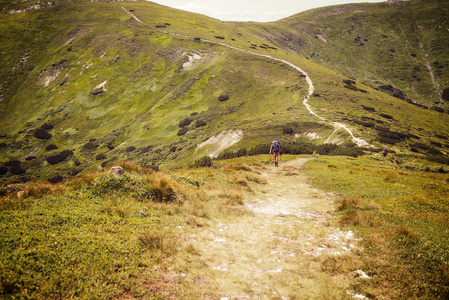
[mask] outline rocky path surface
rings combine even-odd
[[[229,218],[211,226],[195,237],[192,243],[199,253],[205,267],[202,274],[196,274],[197,278],[195,282],[198,288],[204,291],[202,299],[333,299],[345,294],[351,275],[336,277],[321,271],[321,264],[325,258],[330,256],[351,255],[357,247],[357,241],[351,231],[345,231],[329,225],[329,221],[332,216],[334,201],[333,195],[315,189],[306,183],[306,178],[297,171],[308,159],[299,159],[282,165],[278,168],[270,167],[262,173],[268,183],[255,188],[245,205],[250,213],[234,218]]]

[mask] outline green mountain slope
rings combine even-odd
[[[306,28],[319,28],[301,15],[269,24],[224,22],[147,2],[104,2],[60,1],[46,7],[8,14],[11,9],[21,10],[25,8],[2,2],[2,12],[0,50],[2,57],[0,64],[0,116],[3,121],[0,131],[0,173],[3,179],[18,178],[56,179],[80,173],[100,170],[111,162],[130,160],[154,168],[184,167],[202,156],[227,147],[248,149],[276,138],[291,142],[306,135],[320,137],[314,143],[330,142],[341,143],[352,139],[345,130],[334,131],[334,121],[347,125],[356,136],[377,147],[388,146],[399,152],[409,153],[412,149],[427,155],[430,147],[434,154],[444,154],[447,150],[448,115],[437,111],[426,110],[347,78],[348,75],[372,86],[372,83],[344,70],[359,68],[350,66],[351,56],[335,46],[335,56],[348,57],[339,64],[302,58],[299,50],[281,41],[280,37],[298,33],[293,29],[300,23]],[[311,114],[302,103],[310,88],[305,75],[281,60],[286,61],[302,68],[310,77],[315,89],[309,103],[319,118]],[[309,32],[303,31],[308,51],[322,42]],[[224,145],[197,146],[220,133]],[[350,10],[338,17],[342,18],[355,13]],[[386,73],[385,77],[394,81],[395,76]],[[400,9],[388,6],[386,10]]]
[[[283,46],[298,54],[333,70],[407,101],[420,104],[430,108],[447,110],[447,100],[449,100],[449,79],[447,50],[449,46],[447,38],[449,26],[447,18],[449,11],[449,3],[445,1],[425,0],[416,0],[412,1],[390,1],[378,4],[353,4],[310,10],[272,24],[260,33],[275,43]]]

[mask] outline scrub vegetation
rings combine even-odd
[[[354,159],[333,157],[322,157],[309,162],[304,171],[309,177],[314,186],[337,193],[338,224],[344,228],[350,228],[357,231],[363,240],[364,254],[361,258],[361,267],[372,279],[354,285],[354,289],[375,298],[444,299],[449,295],[449,264],[448,249],[449,229],[446,217],[449,211],[448,192],[449,174],[438,172],[438,165],[433,166],[424,161],[409,158],[395,157],[366,156]],[[331,258],[329,264],[334,267],[328,271],[337,273],[342,272],[340,258]],[[435,172],[425,171],[431,169]]]

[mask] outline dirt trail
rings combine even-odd
[[[332,216],[334,196],[315,189],[306,183],[306,178],[297,171],[308,159],[298,159],[285,164],[281,163],[279,168],[269,167],[262,174],[269,183],[265,185],[258,185],[246,201],[246,206],[250,213],[240,217],[230,218],[206,229],[191,242],[199,252],[205,268],[201,274],[195,274],[197,288],[203,291],[202,299],[333,299],[346,294],[346,288],[352,275],[335,277],[321,271],[321,263],[327,256],[350,255],[357,246],[357,242],[352,232],[329,226],[329,220]]]

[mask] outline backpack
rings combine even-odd
[[[277,140],[273,142],[273,147],[272,145],[273,151],[274,152],[279,152],[280,150],[280,142]]]

